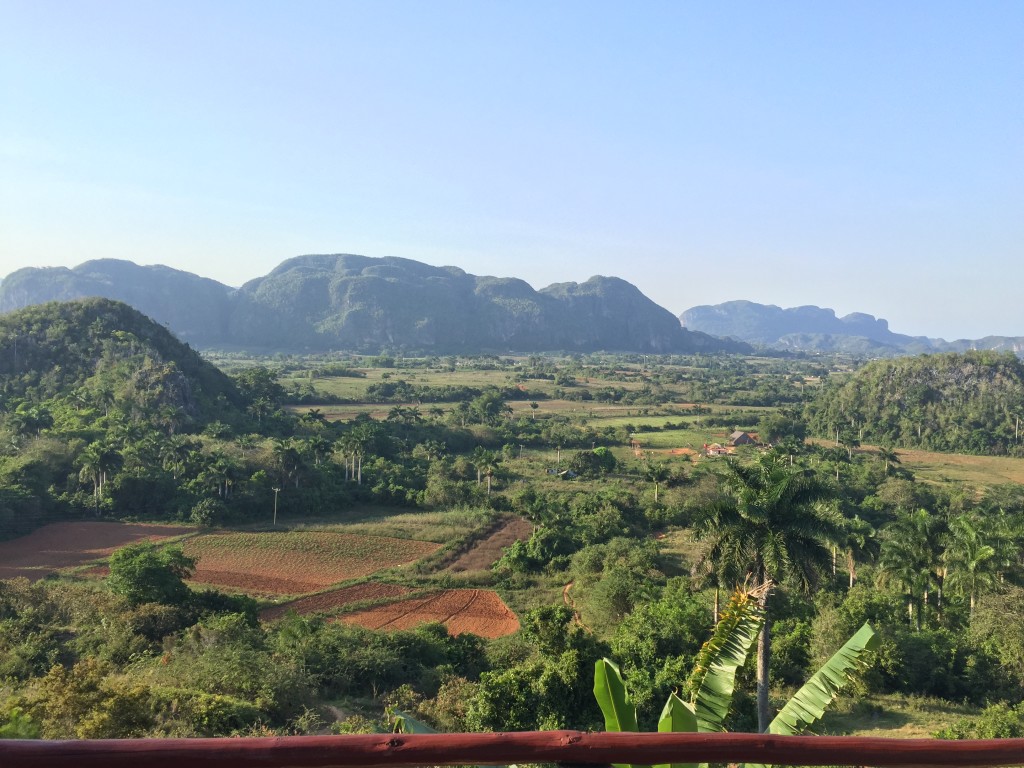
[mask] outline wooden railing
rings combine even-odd
[[[652,764],[698,762],[727,763],[746,762],[787,766],[1024,766],[1024,739],[961,741],[885,739],[881,738],[736,734],[585,733],[572,731],[512,733],[463,733],[428,735],[388,734],[262,738],[103,740],[89,741],[0,741],[0,768],[351,768],[355,766],[387,766],[391,768],[442,765],[504,765],[542,762],[603,767],[611,763]]]

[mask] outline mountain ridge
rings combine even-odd
[[[124,302],[165,325],[194,346],[278,350],[379,352],[383,350],[434,353],[573,351],[623,351],[649,353],[746,352],[753,349],[745,343],[719,339],[683,328],[675,317],[621,278],[595,276],[582,283],[558,283],[537,291],[520,279],[472,275],[457,267],[436,267],[401,257],[376,258],[350,254],[315,254],[289,258],[265,275],[235,288],[181,270],[112,259],[91,260],[73,268],[24,268],[0,281],[0,314],[44,302],[97,296]]]
[[[967,339],[948,340],[896,333],[891,330],[887,320],[857,311],[840,317],[831,309],[810,305],[787,308],[742,300],[736,300],[713,305],[693,306],[678,316],[683,327],[721,337],[736,339],[762,347],[799,352],[839,352],[862,355],[887,356],[941,352],[960,352],[975,350],[1011,351],[1019,355],[1024,353],[1024,337],[990,336],[975,340]]]

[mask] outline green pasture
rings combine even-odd
[[[822,734],[893,738],[931,738],[938,731],[951,726],[962,720],[969,720],[978,715],[977,708],[936,698],[911,696],[900,694],[876,695],[859,694],[839,698],[834,709],[825,714],[819,730]]]
[[[900,449],[896,451],[902,466],[914,473],[919,479],[936,483],[951,482],[958,482],[977,487],[981,487],[1011,483],[1024,484],[1024,459],[1007,457],[936,453],[923,451]]]
[[[411,511],[404,508],[364,505],[339,512],[338,516],[327,519],[305,518],[284,520],[284,525],[290,530],[310,530],[418,540],[446,544],[488,524],[494,514],[487,510],[468,508],[457,508],[434,511]]]

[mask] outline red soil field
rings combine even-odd
[[[512,545],[515,541],[528,539],[533,532],[533,525],[528,521],[518,516],[510,520],[486,537],[477,543],[469,550],[460,556],[447,569],[454,572],[487,570],[501,557],[503,549]]]
[[[62,568],[77,566],[109,555],[115,550],[128,544],[144,540],[156,541],[193,532],[193,528],[176,526],[129,524],[106,522],[69,522],[47,525],[25,536],[13,540],[0,542],[0,578],[24,577],[37,580]]]
[[[456,590],[446,590],[430,596],[405,600],[345,615],[340,620],[374,629],[407,629],[426,622],[440,622],[446,625],[453,635],[471,633],[491,639],[514,633],[520,626],[517,618],[496,593],[489,590],[460,589]]]
[[[260,619],[266,621],[278,619],[290,611],[303,615],[330,611],[353,603],[401,596],[409,593],[411,589],[393,584],[368,582],[301,598],[267,608],[260,612]]]
[[[381,569],[415,561],[437,550],[440,544],[413,540],[318,531],[294,531],[277,533],[218,533],[191,538],[184,546],[185,554],[199,558],[192,582],[232,588],[253,594],[299,594],[318,591],[339,582],[372,574]]]

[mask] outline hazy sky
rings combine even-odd
[[[472,273],[523,277],[536,287],[608,273],[627,279],[672,312],[738,298],[786,306],[813,304],[883,316],[899,332],[956,338],[1024,334],[1024,1],[976,2],[594,2],[443,0],[341,2],[0,0],[0,276],[23,266],[70,266],[102,256],[165,264],[237,285],[298,254],[347,252],[456,265]]]

